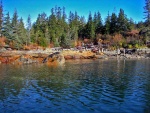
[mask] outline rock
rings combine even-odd
[[[4,48],[0,48],[0,52],[3,52],[7,50],[3,47]]]
[[[81,55],[81,59],[92,59],[96,58],[95,55],[89,56]]]
[[[65,59],[63,55],[61,54],[59,53],[61,52],[57,52],[53,53],[49,55],[45,58],[44,57],[43,63],[46,63],[50,65],[53,64],[57,65],[58,64],[64,64],[65,63]]]
[[[145,56],[148,57],[150,58],[150,53],[149,53]]]
[[[64,64],[65,63],[65,59],[63,55],[59,55],[59,56],[57,60],[59,64]]]
[[[96,55],[95,57],[98,59],[104,59],[108,57],[105,55]]]
[[[87,58],[81,55],[80,58],[81,59],[85,59]]]
[[[2,57],[1,59],[1,63],[9,63],[9,58],[7,57]]]
[[[67,60],[75,58],[71,55],[65,55],[64,58]]]
[[[28,64],[37,63],[37,60],[32,59],[32,56],[28,55],[21,55],[17,62],[19,62],[23,64]]]
[[[79,55],[74,55],[74,59],[80,59],[82,57]]]
[[[15,55],[11,57],[9,57],[9,63],[13,63],[15,61],[20,58],[20,55]]]
[[[139,59],[142,57],[138,56],[136,57]]]

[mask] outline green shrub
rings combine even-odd
[[[129,50],[130,49],[133,47],[130,43],[128,46]]]
[[[137,44],[134,45],[135,48],[139,48],[139,45]]]
[[[38,41],[38,43],[40,46],[47,47],[48,45],[46,38],[39,38]]]

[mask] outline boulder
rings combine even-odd
[[[64,58],[67,60],[75,58],[72,56],[74,55],[65,55]]]
[[[59,52],[54,52],[56,53],[53,53],[49,55],[45,58],[44,58],[42,62],[45,63],[50,64],[48,65],[53,65],[54,64],[55,65],[60,64],[64,64],[65,63],[65,59],[63,55]]]
[[[74,59],[80,59],[82,57],[79,55],[74,55]]]

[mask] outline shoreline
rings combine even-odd
[[[0,51],[0,65],[1,63],[10,64],[24,64],[41,63],[45,63],[49,65],[57,65],[65,63],[65,60],[85,59],[150,59],[150,49],[147,50],[149,51],[143,51],[139,50],[135,53],[131,54],[126,54],[120,53],[122,54],[117,54],[116,51],[108,51],[100,52],[96,53],[88,50],[89,51],[83,50],[69,50],[53,51],[52,49],[48,48],[44,50],[32,50],[28,51],[22,50],[23,51],[15,50],[8,50]]]

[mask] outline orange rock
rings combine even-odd
[[[9,57],[9,63],[11,63],[15,61],[20,58],[20,55],[14,55],[16,56]]]
[[[0,57],[0,61],[2,61],[2,59],[4,58]]]
[[[9,63],[9,61],[8,57],[5,57],[1,59],[1,63]]]
[[[58,66],[59,65],[58,61],[54,60],[56,61],[50,62],[45,63],[49,66]]]
[[[23,57],[27,59],[27,58],[31,58],[31,55],[27,54],[23,55]]]
[[[80,59],[82,57],[79,55],[74,55],[74,59]]]
[[[56,59],[51,58],[50,59],[49,57],[47,62],[52,62]]]
[[[13,62],[11,63],[13,64],[22,65],[23,63],[17,60]]]
[[[71,55],[67,55],[63,57],[67,60],[70,59],[73,59],[73,56]]]
[[[39,62],[40,63],[44,62],[43,61],[43,58],[36,58],[35,60]]]

